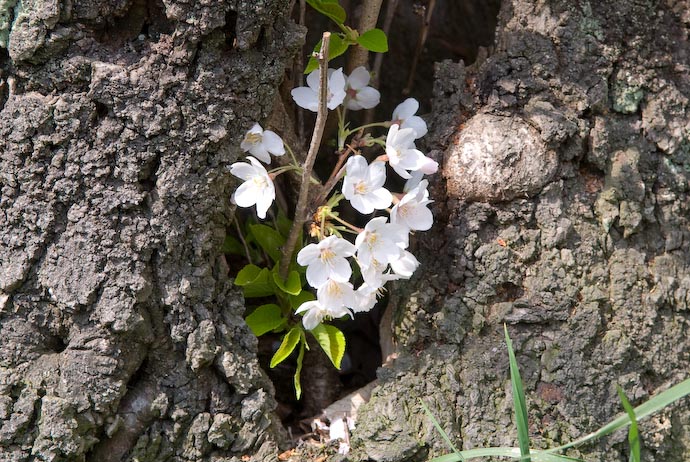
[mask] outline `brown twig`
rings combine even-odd
[[[410,68],[410,72],[406,86],[402,93],[406,96],[410,94],[412,89],[415,74],[419,59],[426,41],[430,25],[431,20],[435,6],[436,0],[429,0],[419,37],[412,64]]]
[[[383,0],[364,0],[362,3],[360,20],[358,26],[359,33],[363,33],[376,27],[377,22],[380,10]],[[368,67],[368,50],[361,46],[358,45],[353,47],[347,64],[347,71],[348,73],[360,66]]]
[[[304,164],[298,199],[293,223],[287,240],[284,246],[280,263],[280,275],[284,281],[287,278],[290,264],[300,232],[307,218],[307,206],[312,172],[314,163],[319,150],[328,113],[327,105],[328,83],[328,49],[330,38],[330,32],[324,32],[318,58],[320,71],[318,104],[318,108],[315,126],[307,156]]]
[[[389,0],[387,6],[383,25],[382,29],[388,38],[392,23],[399,1],[400,0]],[[373,84],[377,89],[379,83],[381,67],[384,54],[382,53],[376,53],[373,69]]]

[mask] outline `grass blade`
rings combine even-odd
[[[631,422],[630,428],[628,434],[628,439],[630,447],[630,453],[629,462],[640,462],[640,444],[637,421],[635,412],[625,394],[620,386],[617,386],[617,391],[623,407],[627,414]]]
[[[514,352],[511,340],[508,333],[507,326],[504,324],[505,337],[509,355],[511,383],[519,445],[522,460],[530,462],[530,443],[528,425],[528,419],[525,396],[522,382]]]
[[[471,459],[489,457],[509,457],[515,459],[522,459],[519,447],[490,447],[488,448],[479,448],[461,451],[457,453],[444,455],[433,459],[429,462],[459,462]],[[532,450],[530,457],[533,462],[582,462],[582,460],[565,456],[547,453],[546,451]]]
[[[690,394],[690,378],[651,398],[644,403],[634,408],[634,412],[638,421],[650,415],[684,397]],[[567,444],[548,450],[549,453],[563,450],[572,447],[580,445],[588,441],[605,436],[613,432],[630,424],[631,422],[630,418],[627,414],[623,414],[602,427],[596,431]]]
[[[447,434],[440,425],[438,421],[435,417],[431,412],[425,403],[420,399],[421,405],[424,411],[444,440],[446,444],[453,452],[451,455],[459,457],[454,460],[464,461],[463,457],[455,446],[452,442]]]

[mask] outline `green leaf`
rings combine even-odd
[[[438,432],[440,433],[446,444],[453,452],[453,455],[457,455],[459,461],[464,461],[464,459],[454,444],[453,444],[448,435],[441,426],[439,422],[431,412],[425,403],[420,398],[420,402],[424,411],[432,422]]]
[[[340,369],[340,364],[345,352],[345,336],[340,330],[333,326],[322,324],[320,324],[310,331],[321,347],[326,353],[329,358],[337,369]]]
[[[238,274],[235,279],[235,285],[242,286],[244,289],[244,297],[251,298],[262,297],[272,295],[275,293],[275,287],[270,276],[270,271],[266,268],[261,268],[252,264],[248,264]]]
[[[368,50],[374,52],[383,53],[388,51],[388,41],[385,32],[377,27],[361,34],[357,39],[357,43]]]
[[[228,235],[225,238],[223,245],[221,249],[222,253],[227,254],[236,255],[240,255],[245,256],[245,251],[244,247],[239,240],[232,236]]]
[[[449,454],[431,459],[431,462],[459,462],[470,459],[501,456],[516,459],[521,459],[520,448],[510,447],[491,447],[487,448],[479,448],[461,451],[458,453]],[[531,457],[534,462],[569,462],[573,461],[582,462],[582,460],[565,456],[550,454],[545,451],[533,450]]]
[[[294,326],[284,337],[280,346],[272,358],[270,364],[270,368],[273,368],[290,356],[290,355],[299,342],[301,335],[301,330],[298,326]]]
[[[530,443],[528,425],[528,416],[526,406],[526,402],[521,378],[518,366],[506,325],[504,324],[505,337],[509,355],[511,382],[515,415],[518,435],[518,439],[521,455],[526,461],[530,462]]]
[[[305,350],[305,346],[306,342],[301,335],[300,348],[297,360],[297,366],[296,371],[294,377],[294,383],[296,395],[296,400],[300,400],[302,391],[300,378]]]
[[[315,300],[315,296],[311,292],[307,291],[303,291],[296,295],[289,295],[288,297],[291,308],[294,310],[298,309],[302,304],[306,302]]]
[[[620,386],[615,387],[623,407],[631,421],[631,425],[628,434],[628,439],[630,447],[630,451],[629,462],[640,462],[640,452],[641,452],[637,421],[634,410],[627,397]]]
[[[250,233],[252,234],[261,248],[276,262],[280,261],[282,253],[281,248],[284,244],[285,240],[279,232],[268,226],[261,224],[255,224],[249,226]]]
[[[283,317],[281,309],[277,304],[266,304],[258,307],[249,315],[245,319],[246,322],[254,334],[254,335],[258,337],[279,327],[283,324],[285,320]]]
[[[276,220],[278,232],[287,240],[293,221],[291,220],[280,210]]]
[[[299,295],[302,290],[302,285],[299,273],[293,270],[289,272],[288,278],[286,282],[283,282],[280,276],[277,271],[273,271],[273,279],[277,287],[284,292],[290,295],[296,296]]]
[[[344,40],[337,34],[332,34],[329,43],[329,60],[333,59],[345,53],[350,45],[351,44]],[[318,60],[312,56],[309,60],[304,72],[304,74],[308,74],[315,70],[319,67]],[[314,48],[314,52],[319,52],[321,47],[321,41],[319,41]]]
[[[326,16],[338,24],[343,25],[346,19],[346,11],[338,4],[337,0],[307,0],[308,4],[317,11]]]

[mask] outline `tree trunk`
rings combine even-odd
[[[275,416],[272,386],[256,361],[256,340],[243,322],[244,303],[229,281],[220,249],[232,215],[229,200],[233,181],[226,168],[238,157],[240,139],[252,122],[264,120],[270,112],[279,82],[303,34],[287,18],[288,0],[216,1],[139,0],[74,2],[33,0],[4,2],[0,9],[0,187],[0,461],[89,461],[238,460],[246,454],[253,460],[273,460],[284,435]]]
[[[437,67],[434,108],[431,120],[432,155],[444,165],[444,179],[435,179],[436,220],[431,236],[417,238],[422,265],[412,283],[399,283],[389,309],[394,309],[392,329],[398,343],[398,359],[379,371],[380,385],[360,415],[354,438],[355,460],[421,461],[448,451],[419,405],[423,398],[459,448],[517,445],[503,328],[505,322],[513,339],[526,388],[533,446],[547,449],[593,431],[623,411],[614,388],[619,384],[636,405],[685,378],[690,367],[690,200],[690,83],[688,76],[690,5],[683,1],[610,0],[606,2],[505,0],[501,6],[493,56],[468,68],[447,61]],[[641,422],[644,461],[690,461],[690,411],[687,399]],[[599,461],[627,461],[625,431],[569,452]]]

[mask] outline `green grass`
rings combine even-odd
[[[630,462],[640,462],[640,441],[637,422],[690,394],[690,379],[685,380],[651,398],[633,409],[622,390],[617,388],[625,412],[594,432],[567,444],[546,450],[531,448],[528,429],[528,417],[523,385],[507,328],[504,327],[510,362],[511,383],[519,447],[499,447],[479,448],[461,451],[455,447],[447,433],[443,430],[438,421],[422,401],[422,407],[448,446],[454,452],[432,459],[432,462],[455,462],[478,458],[503,456],[523,461],[540,462],[570,462],[583,460],[558,454],[565,450],[608,435],[629,425],[628,439],[630,447]]]

